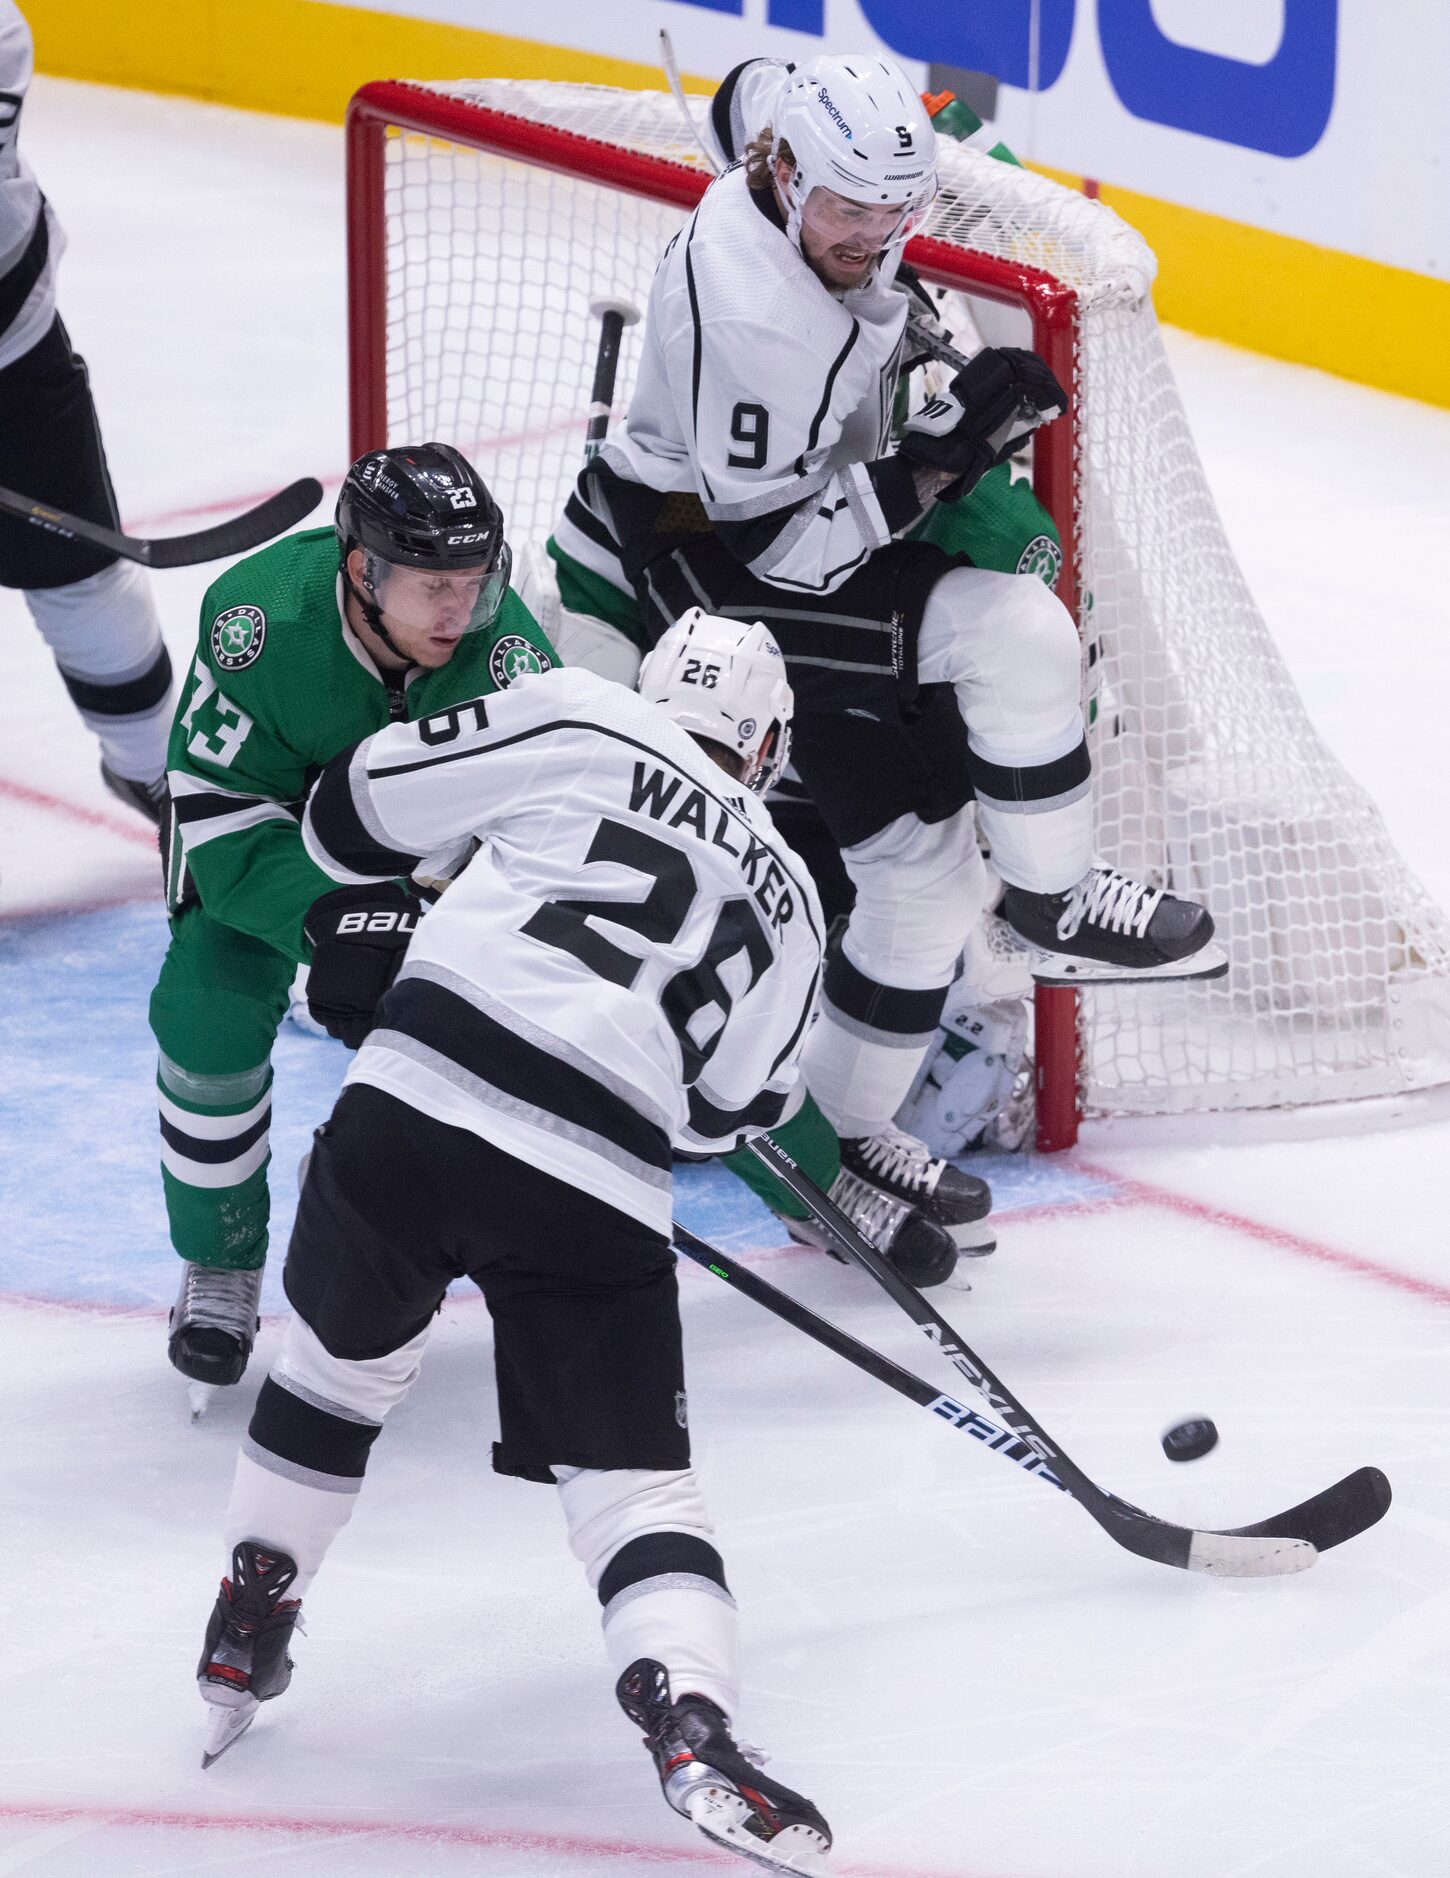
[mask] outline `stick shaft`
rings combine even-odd
[[[1020,1439],[983,1415],[939,1391],[880,1352],[826,1320],[743,1265],[675,1222],[673,1232],[676,1247],[697,1263],[764,1308],[858,1368],[1033,1475],[1066,1492],[1063,1484]]]
[[[602,312],[600,339],[596,360],[584,451],[585,462],[591,461],[597,454],[606,437],[611,411],[623,332],[625,324],[623,314],[613,308]]]

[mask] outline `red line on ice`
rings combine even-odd
[[[76,823],[100,829],[126,840],[155,850],[158,842],[154,831],[148,832],[134,822],[71,802],[6,778],[0,777],[0,796],[25,806],[49,812]]]
[[[279,483],[265,490],[204,504],[194,504],[134,520],[128,518],[124,525],[129,534],[146,536],[153,531],[191,518],[219,514],[239,514],[258,505],[276,493]],[[458,446],[468,454],[474,451],[522,448],[577,429],[582,443],[587,417],[582,412],[527,430],[495,436],[477,438],[466,444],[460,441]],[[344,477],[340,471],[321,479],[325,493],[339,488]]]
[[[695,1864],[714,1869],[737,1871],[739,1860],[696,1843],[669,1846],[579,1834],[373,1818],[325,1818],[259,1813],[232,1814],[94,1803],[0,1802],[0,1820],[45,1824],[84,1822],[121,1827],[247,1833],[280,1833],[319,1838],[387,1838],[476,1848],[562,1854],[656,1865]],[[935,1878],[925,1868],[851,1860],[836,1867],[847,1878]],[[959,1867],[950,1878],[972,1878],[972,1874]]]
[[[1385,1286],[1444,1305],[1450,1305],[1450,1287],[1389,1268],[1309,1238],[1150,1183],[1120,1177],[1107,1170],[1079,1160],[1074,1164],[1082,1171],[1111,1185],[1126,1203],[1164,1209],[1201,1222],[1216,1225],[1276,1249],[1371,1280]]]

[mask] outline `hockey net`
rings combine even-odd
[[[907,257],[933,283],[1028,309],[1037,345],[1072,393],[1072,413],[1038,437],[1033,480],[1061,529],[1065,560],[1058,588],[1083,630],[1100,855],[1129,872],[1209,904],[1232,963],[1225,979],[1076,994],[1038,994],[1039,1143],[1064,1146],[1076,1116],[1293,1106],[1404,1091],[1450,1080],[1450,927],[1394,851],[1377,810],[1315,733],[1239,570],[1214,507],[1154,318],[1152,251],[1113,211],[1047,179],[944,141],[941,195]],[[590,300],[619,295],[643,309],[658,258],[710,177],[669,95],[540,82],[491,80],[435,86],[388,82],[363,88],[349,113],[349,243],[353,454],[391,440],[450,440],[475,461],[501,501],[515,548],[550,534],[578,469],[598,336]],[[639,328],[625,336],[614,409],[627,407],[639,346]]]

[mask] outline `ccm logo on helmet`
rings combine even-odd
[[[486,541],[488,537],[483,531],[464,532],[447,536],[447,545],[451,547],[465,546]]]
[[[336,929],[336,936],[353,936],[363,933],[384,933],[396,931],[409,934],[416,930],[418,917],[406,911],[380,911],[360,911],[346,914],[340,919]]]

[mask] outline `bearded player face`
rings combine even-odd
[[[801,210],[800,248],[807,263],[826,287],[835,293],[861,287],[886,246],[898,235],[911,207],[907,204],[861,204],[823,186],[812,187]],[[778,157],[775,172],[783,200],[794,166]]]

